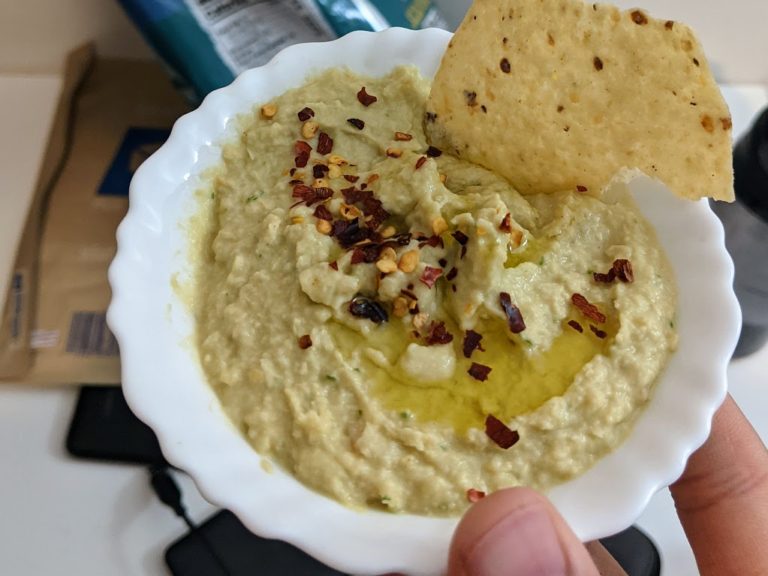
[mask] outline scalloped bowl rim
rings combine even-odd
[[[185,233],[181,223],[195,211],[192,199],[202,171],[219,159],[219,143],[231,135],[231,117],[300,84],[308,74],[341,62],[356,71],[379,76],[398,64],[416,64],[425,76],[432,77],[451,33],[434,29],[415,31],[393,28],[380,32],[354,32],[335,41],[291,46],[265,66],[244,72],[232,84],[209,94],[198,109],[178,119],[167,142],[139,168],[130,186],[130,208],[117,233],[118,251],[108,273],[113,293],[107,321],[120,344],[124,393],[133,411],[156,432],[167,461],[189,473],[207,499],[234,512],[249,529],[263,536],[284,539],[339,570],[360,574],[403,572],[415,575],[438,574],[444,569],[451,535],[458,520],[352,510],[306,488],[281,470],[266,473],[260,458],[227,419],[201,371],[189,339],[192,328],[191,315],[171,287],[173,274],[184,276]],[[732,289],[733,265],[725,249],[722,226],[705,201],[693,202],[677,199],[658,183],[642,177],[630,183],[642,212],[654,224],[675,268],[680,292],[679,317],[680,347],[657,384],[654,395],[626,441],[584,474],[547,492],[549,497],[583,540],[606,536],[627,527],[638,517],[654,493],[680,476],[688,456],[707,439],[713,414],[727,393],[726,369],[740,330],[740,312]]]

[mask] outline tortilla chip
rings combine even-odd
[[[678,195],[692,199],[707,197],[730,201],[734,199],[731,151],[731,117],[692,29],[677,22],[656,20],[637,9],[623,12],[612,6],[584,3],[578,0],[476,0],[448,47],[434,81],[427,106],[426,129],[432,144],[460,157],[488,167],[510,180],[522,193],[552,192],[570,189],[599,194],[621,168],[639,169],[664,183]]]

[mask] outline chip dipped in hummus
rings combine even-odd
[[[422,125],[430,85],[415,68],[401,67],[382,78],[361,77],[345,69],[330,69],[239,119],[242,137],[226,145],[203,209],[209,214],[196,289],[198,347],[205,373],[230,417],[262,456],[278,464],[305,484],[348,505],[434,515],[457,514],[482,493],[517,484],[546,489],[582,472],[624,440],[676,345],[674,275],[653,230],[628,198],[614,194],[610,201],[574,191],[521,195],[508,180],[478,165],[451,156],[428,142]]]

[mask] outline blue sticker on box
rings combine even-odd
[[[115,196],[128,196],[129,187],[132,176],[141,164],[145,160],[163,144],[170,134],[170,129],[144,128],[131,127],[127,131],[111,164],[108,169],[98,190],[98,195]]]

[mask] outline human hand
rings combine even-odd
[[[679,515],[696,557],[701,576],[768,575],[768,555],[762,550],[768,539],[768,453],[757,435],[729,395],[715,417],[710,438],[690,459],[684,474],[671,488]],[[547,499],[531,489],[515,488],[500,491],[490,495],[473,506],[459,524],[450,548],[448,576],[595,576],[624,573],[599,547],[590,547],[593,555],[581,543]],[[599,572],[593,557],[601,564]]]

